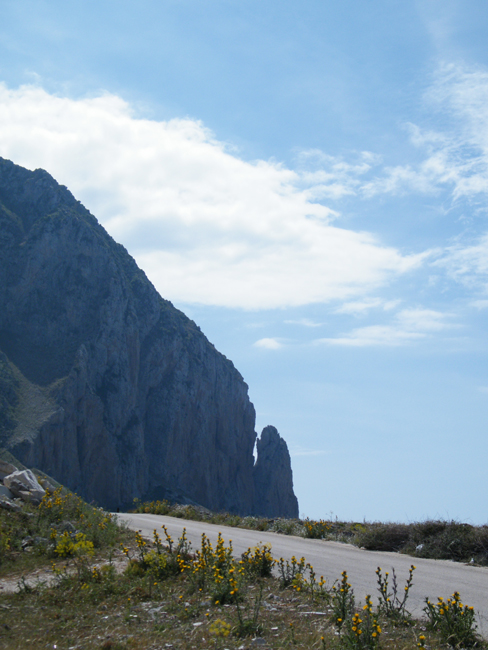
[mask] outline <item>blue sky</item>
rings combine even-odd
[[[137,260],[161,294],[193,318],[219,350],[232,359],[248,383],[257,414],[257,430],[273,423],[289,444],[302,516],[411,521],[433,516],[487,523],[488,387],[486,318],[488,307],[488,13],[484,0],[367,0],[305,0],[300,4],[286,0],[144,0],[82,1],[0,0],[0,155],[32,169],[42,166],[72,191]]]

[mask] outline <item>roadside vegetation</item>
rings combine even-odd
[[[326,520],[270,519],[258,517],[246,517],[225,513],[212,513],[198,506],[173,504],[165,501],[140,502],[136,500],[132,512],[167,515],[192,520],[206,521],[210,523],[299,536],[308,538],[349,543],[369,550],[398,552],[421,558],[444,559],[484,566],[488,566],[488,526],[475,526],[454,521],[432,520],[407,524],[392,523],[344,522],[336,520]]]
[[[95,557],[108,548],[116,548],[124,539],[132,537],[132,533],[119,526],[115,517],[101,509],[89,505],[76,495],[60,487],[45,495],[38,507],[26,502],[18,512],[0,508],[0,578],[12,574],[21,574],[35,567],[51,566],[62,559],[82,555],[88,557]]]
[[[449,600],[425,604],[424,621],[414,620],[408,610],[408,598],[415,571],[413,563],[407,576],[390,576],[378,566],[376,594],[356,594],[345,570],[332,585],[325,582],[304,558],[273,558],[272,547],[261,544],[234,558],[232,544],[220,535],[215,545],[203,534],[199,548],[192,548],[185,535],[174,541],[164,527],[154,531],[151,541],[118,525],[116,517],[91,506],[64,489],[45,496],[39,507],[28,505],[20,512],[0,510],[1,584],[16,582],[11,594],[0,588],[0,647],[6,650],[52,648],[63,650],[192,649],[308,648],[346,650],[486,648],[476,631],[475,611],[455,591]]]

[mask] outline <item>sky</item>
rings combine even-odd
[[[488,309],[488,15],[485,0],[266,0],[0,0],[0,155],[30,169],[44,168],[69,189],[130,252],[164,298],[186,313],[243,375],[257,414],[256,431],[272,423],[289,444],[301,517],[364,521],[417,521],[429,518],[454,519],[475,524],[488,524],[488,344],[486,324]]]

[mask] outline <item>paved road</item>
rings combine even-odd
[[[323,575],[330,586],[346,569],[357,599],[362,599],[368,594],[377,595],[376,570],[379,565],[385,572],[395,568],[401,592],[412,562],[416,566],[413,583],[408,602],[408,608],[416,617],[421,615],[426,595],[431,601],[436,602],[438,596],[450,597],[455,590],[460,593],[463,602],[475,608],[480,632],[488,639],[488,568],[468,566],[450,561],[421,559],[395,553],[366,551],[348,544],[305,539],[299,537],[221,526],[164,516],[143,514],[124,514],[118,516],[144,536],[151,538],[154,529],[160,530],[164,523],[173,539],[178,539],[184,527],[194,548],[199,548],[202,532],[206,534],[214,544],[220,530],[226,542],[231,538],[236,556],[260,542],[271,544],[273,557],[289,559],[294,555],[298,558],[305,557],[313,566],[317,576]]]

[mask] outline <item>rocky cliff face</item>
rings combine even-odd
[[[190,319],[160,297],[126,250],[111,238],[92,215],[44,170],[31,172],[0,158],[0,446],[9,450],[26,465],[37,467],[87,498],[111,508],[128,504],[136,497],[178,495],[213,509],[244,513],[298,516],[298,507],[292,491],[291,469],[284,440],[266,434],[258,446],[258,461],[254,467],[255,415],[244,381],[231,362],[218,352]],[[277,465],[261,457],[267,457],[280,459]]]
[[[254,514],[271,517],[277,517],[281,516],[292,517],[298,517],[298,502],[293,490],[291,460],[286,443],[280,436],[276,428],[272,426],[268,426],[263,429],[261,436],[257,441],[257,459],[254,469],[254,480],[255,494],[259,496],[259,501],[255,502]]]

